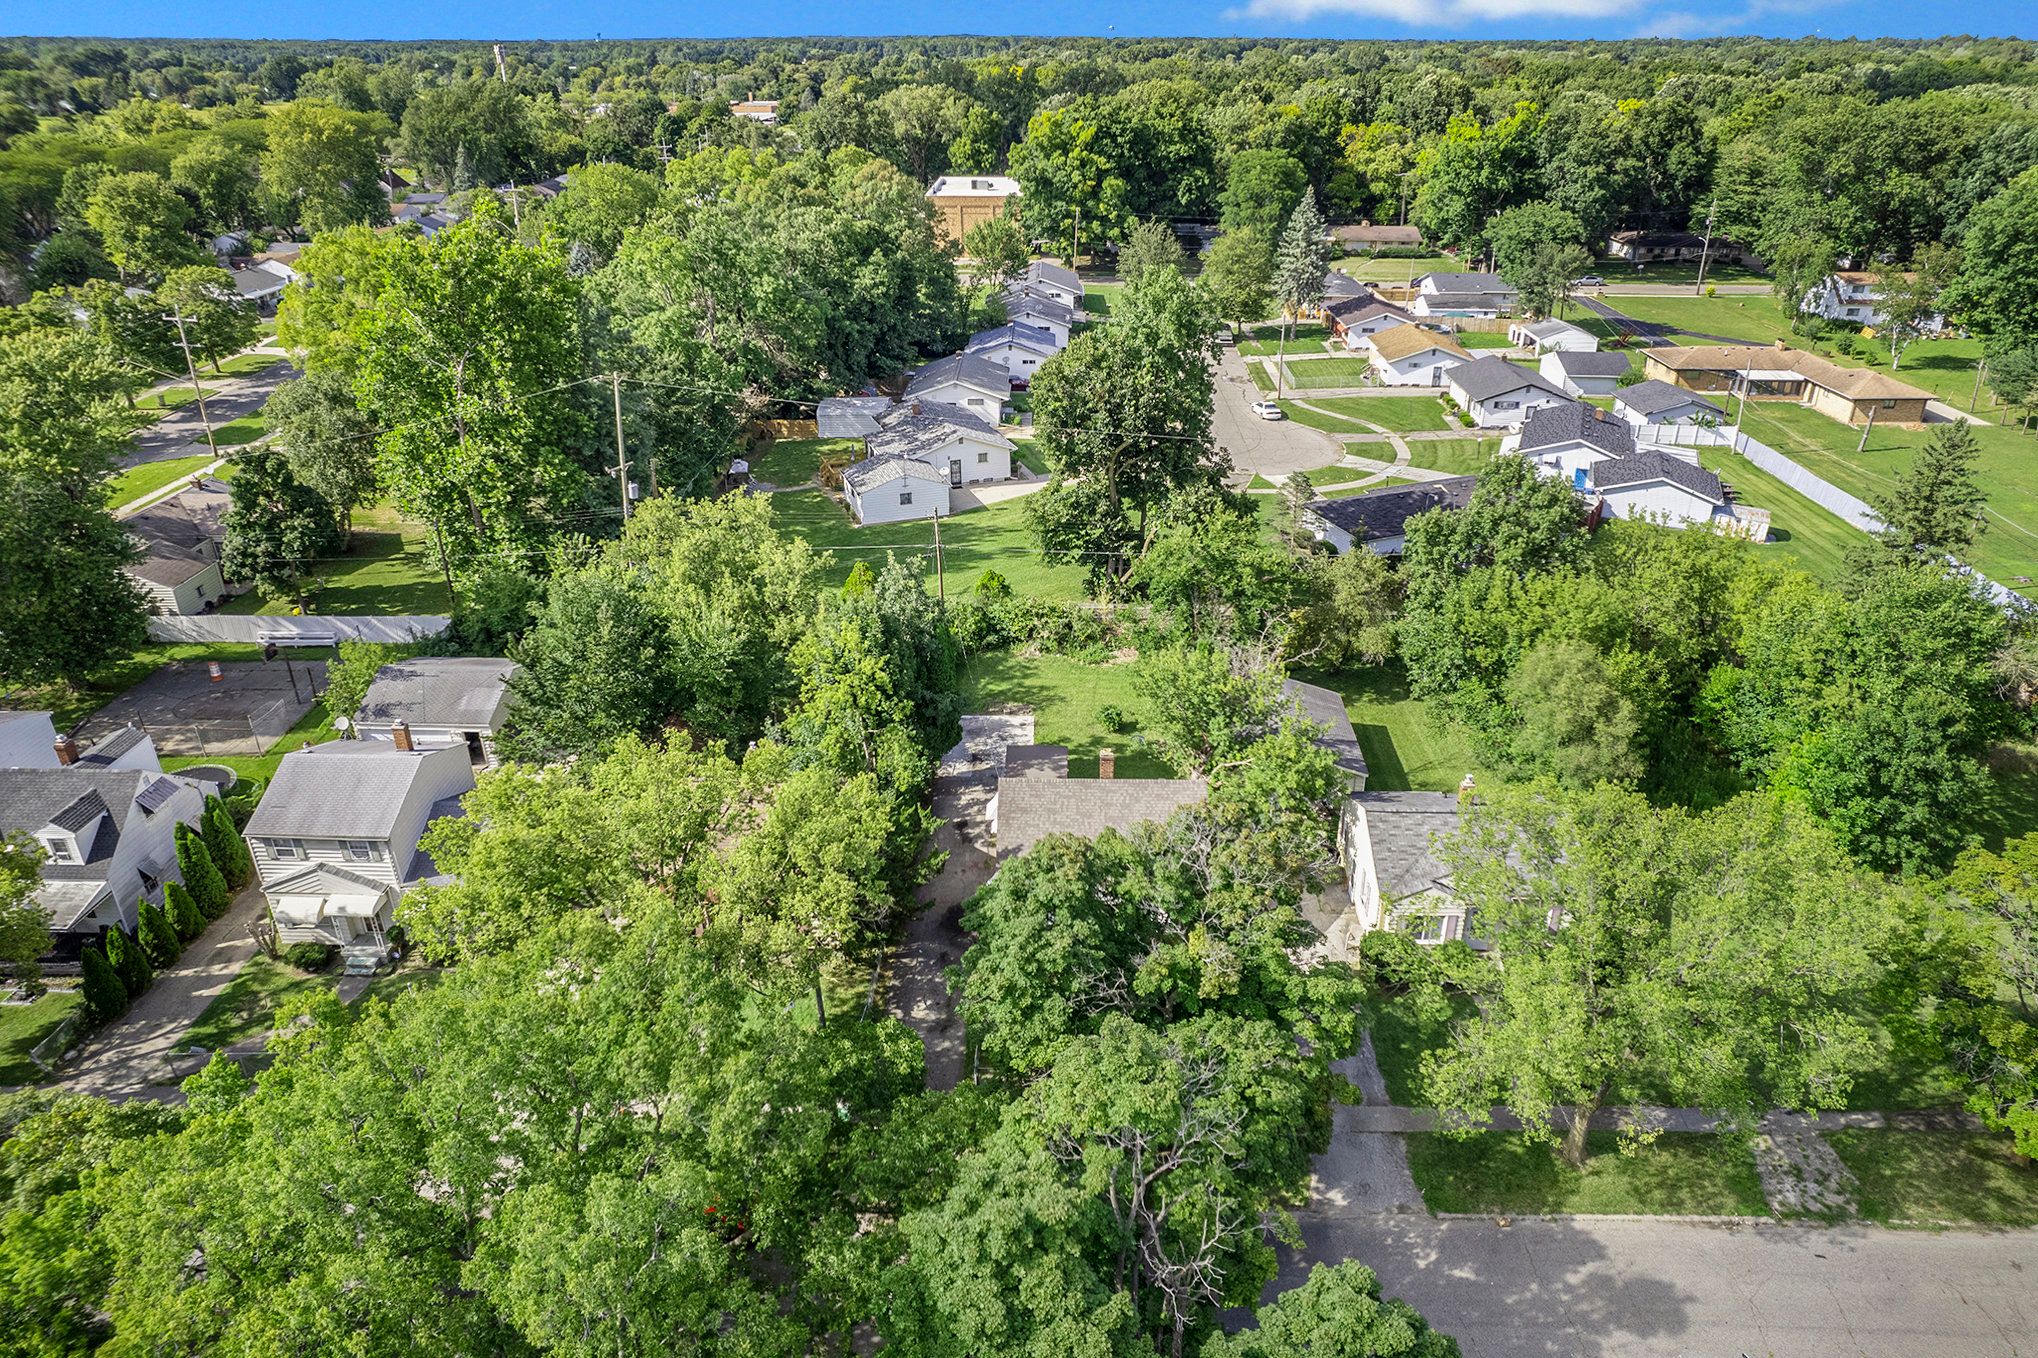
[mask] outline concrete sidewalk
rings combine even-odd
[[[1760,1119],[1760,1130],[1786,1133],[1819,1132],[1853,1129],[1914,1131],[1981,1130],[1979,1118],[1956,1110],[1837,1111],[1812,1116],[1775,1109]],[[1711,1133],[1721,1130],[1721,1120],[1703,1109],[1647,1106],[1601,1108],[1593,1114],[1589,1125],[1596,1130],[1616,1130],[1630,1124],[1665,1132]],[[1356,1110],[1353,1125],[1359,1131],[1401,1134],[1435,1131],[1439,1118],[1432,1110],[1369,1102]],[[1502,1130],[1519,1130],[1521,1124],[1506,1108],[1491,1109],[1492,1127]],[[1569,1126],[1568,1110],[1560,1110],[1555,1120],[1558,1126]]]

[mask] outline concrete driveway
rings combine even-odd
[[[1309,1210],[1296,1215],[1307,1247],[1300,1256],[1284,1249],[1282,1274],[1268,1294],[1303,1281],[1310,1261],[1359,1260],[1379,1273],[1385,1295],[1402,1297],[1460,1343],[1467,1358],[1561,1354],[1573,1358],[1942,1358],[1991,1358],[2038,1353],[2038,1298],[2029,1281],[2038,1271],[2038,1232],[1903,1232],[1868,1226],[1830,1228],[1773,1224],[1732,1225],[1614,1217],[1522,1220],[1505,1227],[1490,1220]]]
[[[206,411],[215,430],[234,419],[257,412],[264,407],[278,386],[298,375],[297,370],[278,353],[278,362],[258,373],[238,378],[219,378],[200,372],[201,383],[207,386]],[[136,432],[132,439],[133,451],[121,459],[122,466],[130,467],[209,451],[195,400]]]
[[[1229,454],[1233,467],[1232,486],[1244,487],[1255,473],[1271,480],[1297,470],[1310,470],[1335,463],[1343,452],[1338,441],[1329,435],[1290,420],[1266,421],[1253,414],[1249,406],[1263,395],[1248,376],[1244,360],[1229,348],[1221,355],[1216,374],[1212,432],[1217,445]]]

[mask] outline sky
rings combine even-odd
[[[1122,0],[1101,6],[1094,0],[905,0],[866,4],[848,0],[600,0],[339,0],[335,3],[231,6],[169,5],[160,0],[103,0],[88,7],[64,6],[49,0],[0,0],[0,34],[177,37],[559,39],[605,37],[713,37],[953,33],[1062,35],[1483,39],[1690,37],[1749,33],[1781,37],[1930,37],[1953,31],[1989,36],[2038,35],[2038,11],[2016,2],[1946,4],[1944,0],[1722,0],[1690,5],[1632,0]]]

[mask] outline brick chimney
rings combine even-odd
[[[410,752],[414,749],[411,731],[407,721],[397,719],[392,728],[392,733],[395,746],[399,751]]]
[[[58,736],[54,743],[54,752],[60,766],[68,767],[74,765],[79,757],[80,747],[72,737],[67,734]]]
[[[1789,347],[1784,339],[1780,338],[1774,341],[1774,348],[1778,351],[1787,351]]]
[[[1098,775],[1100,779],[1109,780],[1115,778],[1115,751],[1108,748],[1099,749]]]

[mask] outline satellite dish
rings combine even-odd
[[[340,716],[333,719],[332,724],[335,730],[343,733],[351,729],[352,723],[350,719],[344,716]]]

